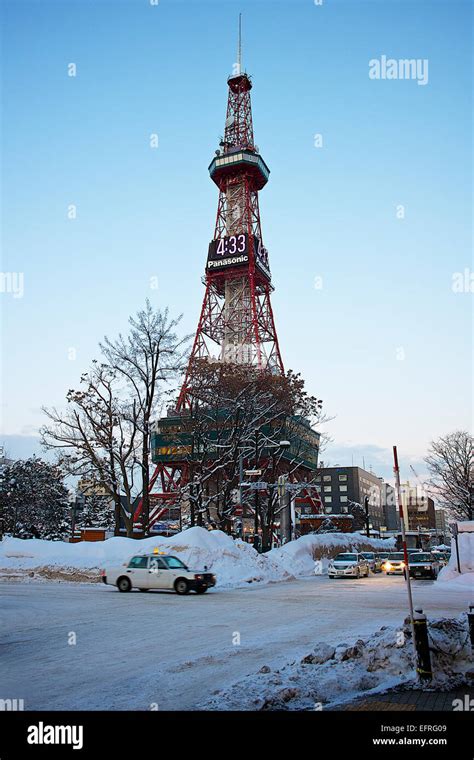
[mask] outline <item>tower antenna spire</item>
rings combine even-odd
[[[242,57],[242,49],[241,38],[242,40],[241,31],[241,21],[242,15],[243,14],[239,13],[239,27],[238,36],[237,59],[237,74],[240,74],[242,69],[241,63]]]

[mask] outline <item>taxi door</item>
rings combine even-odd
[[[132,558],[128,565],[126,572],[134,588],[149,588],[148,557],[141,555],[143,556],[137,556]]]
[[[153,588],[160,589],[167,588],[165,575],[167,571],[167,567],[162,558],[158,556],[149,556],[148,577],[148,588]]]

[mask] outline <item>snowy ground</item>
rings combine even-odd
[[[267,585],[254,584],[232,589],[217,588],[202,596],[180,596],[163,592],[119,594],[114,588],[96,584],[18,583],[4,582],[0,587],[0,616],[3,622],[0,643],[0,698],[24,698],[26,709],[133,709],[225,709],[231,706],[249,708],[248,700],[254,690],[257,701],[250,709],[260,708],[262,678],[288,678],[296,673],[287,669],[281,676],[274,671],[301,659],[323,644],[349,646],[360,638],[370,642],[381,625],[394,627],[388,634],[393,647],[393,633],[400,630],[407,612],[406,591],[403,578],[377,575],[367,579],[330,581],[325,575]],[[457,617],[465,611],[472,595],[469,587],[415,580],[413,587],[415,604],[423,606],[430,619],[446,616]],[[242,698],[238,698],[237,682],[247,678]],[[368,674],[364,688],[372,688],[374,674]],[[257,672],[264,666],[272,671],[255,679]],[[315,682],[312,698],[320,693]]]

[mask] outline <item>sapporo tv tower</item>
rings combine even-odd
[[[283,368],[270,299],[272,289],[268,253],[263,245],[258,194],[268,181],[270,171],[259,153],[254,140],[250,92],[253,84],[247,74],[241,71],[241,40],[239,19],[239,40],[236,73],[228,79],[228,100],[224,136],[216,155],[209,167],[210,176],[220,190],[214,236],[209,246],[206,270],[206,289],[187,374],[178,403],[178,410],[188,405],[193,363],[196,359],[210,357],[216,354],[220,360],[255,366],[260,369],[282,374]]]
[[[284,372],[270,298],[272,290],[268,253],[263,244],[258,195],[268,181],[270,172],[254,141],[250,93],[252,82],[241,66],[241,21],[239,16],[239,35],[237,61],[233,73],[228,79],[228,97],[224,136],[209,167],[210,176],[219,189],[218,207],[213,238],[209,245],[204,281],[205,291],[197,329],[184,381],[176,407],[156,423],[151,438],[152,458],[156,468],[150,482],[151,498],[150,527],[159,520],[167,517],[180,502],[184,486],[192,479],[192,457],[188,422],[193,404],[193,370],[203,360],[228,362],[248,366],[251,372],[265,371],[280,375]],[[319,435],[306,421],[293,419],[291,441],[296,446],[301,460],[292,478],[309,481],[317,466]],[[139,520],[140,506],[134,517]],[[291,448],[285,455],[290,458],[292,454]]]

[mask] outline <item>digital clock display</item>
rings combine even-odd
[[[248,233],[239,234],[225,237],[211,241],[209,248],[207,264],[207,270],[216,271],[229,267],[239,266],[247,264],[249,260],[248,241]]]
[[[207,264],[207,271],[220,271],[227,268],[243,266],[248,265],[251,248],[249,241],[249,236],[246,232],[234,235],[223,237],[212,241],[209,245]],[[255,235],[253,238],[255,260],[260,269],[270,279],[270,273],[268,267],[268,255],[266,250],[262,245],[260,240]]]

